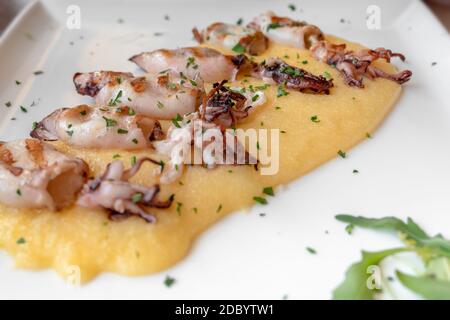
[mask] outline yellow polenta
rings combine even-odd
[[[113,272],[125,275],[142,275],[161,271],[173,265],[185,257],[196,237],[208,227],[226,215],[254,204],[253,197],[261,194],[264,187],[284,184],[299,177],[337,155],[338,150],[347,150],[363,139],[378,126],[395,102],[401,90],[399,84],[383,79],[365,80],[365,89],[353,88],[345,85],[340,74],[328,65],[315,61],[308,51],[272,44],[265,54],[256,60],[260,61],[271,56],[278,56],[290,63],[316,74],[330,73],[334,79],[335,86],[329,95],[307,94],[289,91],[289,95],[276,98],[277,89],[274,85],[265,91],[268,101],[251,115],[240,127],[247,128],[276,128],[284,131],[280,135],[280,168],[278,174],[271,176],[262,176],[250,166],[225,166],[210,170],[197,166],[188,167],[180,182],[162,187],[162,198],[175,193],[175,201],[171,208],[166,210],[151,210],[156,214],[158,221],[154,226],[134,217],[118,222],[109,221],[105,212],[73,207],[60,212],[51,212],[44,210],[19,210],[0,205],[0,246],[13,256],[18,267],[27,268],[53,268],[65,278],[72,265],[80,267],[82,281],[88,280],[101,272]],[[133,156],[149,155],[154,156],[151,151],[127,152],[120,150],[101,151],[97,150],[74,149],[62,143],[56,143],[57,148],[64,152],[80,157],[88,163],[91,169],[91,175],[98,175],[112,159],[115,154],[120,154],[120,158],[128,167]],[[153,174],[154,166],[146,163],[136,177],[131,181],[151,185],[155,180]],[[376,65],[382,69],[392,72],[396,69],[390,64],[376,61]],[[249,82],[238,81],[232,85],[238,86],[262,83],[249,78]],[[329,41],[340,43],[345,41],[328,36]],[[320,123],[314,123],[310,118],[316,114]],[[348,43],[350,49],[355,49],[357,45]]]

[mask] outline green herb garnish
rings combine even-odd
[[[166,276],[165,280],[164,281],[164,285],[167,287],[171,287],[176,281],[177,280],[169,276]]]
[[[280,23],[276,22],[275,23],[271,23],[267,26],[266,31],[268,31],[272,29],[276,29],[282,27],[282,25]]]
[[[318,123],[321,121],[319,120],[317,115],[315,115],[310,118],[312,122]]]
[[[183,121],[181,120],[183,119],[180,114],[177,113],[176,117],[172,119],[172,123],[176,126],[174,127],[181,128],[181,124],[180,126],[179,121]]]
[[[106,123],[106,127],[112,127],[117,125],[117,121],[113,119],[108,118],[104,116],[102,118],[104,119]]]
[[[239,43],[237,43],[232,49],[232,51],[240,54],[245,53],[245,47],[243,46]]]
[[[266,205],[268,203],[266,199],[262,197],[256,196],[255,197],[254,195],[253,200],[256,202],[262,205]]]
[[[285,86],[286,85],[284,82],[278,86],[277,91],[277,97],[287,96],[289,93],[286,91]]]
[[[133,194],[131,199],[133,203],[138,203],[142,200],[143,196],[143,194],[141,193],[136,193],[134,194]]]
[[[109,101],[108,106],[115,106],[119,103],[121,102],[121,98],[123,93],[122,90],[118,90],[120,91],[118,92],[115,98],[113,98]]]
[[[274,194],[273,187],[269,186],[270,187],[266,187],[263,189],[263,193],[270,196],[274,196]]]
[[[342,158],[346,158],[347,154],[346,156],[346,153],[341,150],[340,150],[336,153]]]

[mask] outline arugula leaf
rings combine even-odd
[[[337,215],[336,219],[342,222],[346,222],[364,228],[394,231],[398,231],[404,234],[408,240],[413,240],[416,246],[425,248],[427,250],[431,251],[432,256],[445,256],[450,257],[450,241],[443,238],[443,236],[439,234],[435,236],[431,237],[410,218],[408,218],[406,223],[399,219],[394,217],[374,218],[367,218],[348,215]]]
[[[387,257],[402,252],[410,250],[406,248],[395,248],[395,249],[373,252],[362,251],[362,260],[350,266],[346,272],[344,281],[333,291],[333,299],[338,300],[368,300],[373,299],[375,294],[381,292],[377,288],[369,289],[367,285],[370,275],[368,272],[368,267],[375,265],[379,265],[382,260]]]
[[[429,275],[419,276],[413,276],[405,274],[397,270],[396,274],[401,283],[406,287],[414,292],[419,294],[423,297],[427,299],[438,300],[450,300],[450,282],[434,278]]]

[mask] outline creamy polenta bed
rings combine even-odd
[[[186,256],[193,241],[204,230],[227,214],[254,205],[263,205],[277,193],[277,186],[288,183],[335,156],[345,157],[347,150],[371,134],[393,106],[401,91],[401,85],[413,75],[409,70],[398,72],[390,62],[391,58],[405,59],[403,55],[383,48],[373,50],[323,33],[318,27],[267,12],[258,16],[247,27],[216,22],[203,30],[192,29],[199,46],[140,53],[129,59],[147,72],[139,76],[119,71],[98,71],[74,74],[73,81],[78,94],[92,96],[92,104],[58,109],[34,125],[28,139],[1,143],[0,151],[0,246],[13,256],[18,268],[53,268],[65,278],[73,265],[79,267],[82,281],[87,281],[103,271],[127,275],[149,274],[168,268]],[[268,140],[263,141],[259,132],[268,133]],[[242,138],[241,132],[257,132]]]

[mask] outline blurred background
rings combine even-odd
[[[0,35],[9,23],[22,8],[28,3],[33,0],[0,0]],[[450,33],[450,0],[425,0],[425,2],[435,14],[439,19],[446,27]]]

